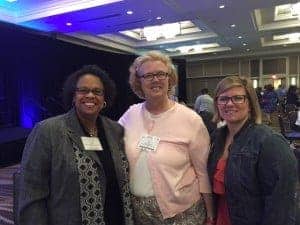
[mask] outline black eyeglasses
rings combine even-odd
[[[155,77],[159,80],[164,80],[168,77],[168,73],[161,71],[158,72],[154,73],[147,73],[143,75],[142,75],[138,77],[145,79],[143,80],[152,81],[154,78]]]
[[[104,94],[104,90],[99,88],[95,88],[91,89],[86,87],[78,87],[80,88],[76,88],[76,92],[80,93],[78,94],[86,95],[90,93],[91,92],[95,95],[99,96],[103,96]]]
[[[244,103],[247,97],[246,95],[235,95],[233,96],[219,96],[217,99],[217,104],[220,105],[224,105],[228,104],[229,100],[233,101],[231,102],[235,104],[240,104]]]

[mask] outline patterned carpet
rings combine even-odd
[[[14,172],[18,170],[19,166],[20,165],[9,166],[11,167],[1,168],[0,171],[0,225],[12,225],[14,224],[13,217],[13,177]]]

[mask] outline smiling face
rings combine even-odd
[[[104,90],[103,84],[99,78],[91,74],[86,74],[79,78],[78,82],[77,83],[73,101],[74,101],[77,114],[78,114],[79,118],[86,119],[96,119],[100,112],[103,107],[104,102],[104,98],[103,91],[102,92],[99,90]],[[85,91],[87,90],[93,90],[91,91]]]
[[[236,101],[238,101],[238,103],[234,103],[232,102],[232,98],[225,104],[220,104],[218,103],[218,99],[223,99],[227,97],[238,96],[247,96],[245,89],[242,87],[234,87],[227,90],[219,95],[217,101],[217,107],[220,115],[223,120],[225,120],[228,125],[237,125],[243,123],[249,118],[249,114],[250,110],[248,98],[246,97],[245,97],[244,101],[242,101],[237,97]]]
[[[141,83],[141,87],[144,93],[145,97],[146,100],[149,101],[157,99],[168,98],[169,76],[164,79],[159,79],[158,76],[154,76],[152,80],[148,80],[143,78],[142,76],[148,74],[158,74],[161,72],[166,73],[168,72],[168,68],[163,62],[159,61],[146,61],[146,62],[142,64],[138,71],[138,75]]]

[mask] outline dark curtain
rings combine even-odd
[[[76,45],[58,40],[50,36],[37,34],[31,30],[4,23],[0,23],[0,32],[1,36],[0,49],[0,77],[2,84],[4,81],[4,73],[9,80],[5,85],[8,91],[1,97],[9,97],[10,105],[13,108],[14,112],[18,112],[16,125],[22,125],[26,127],[32,127],[34,123],[40,120],[63,112],[63,107],[61,101],[61,93],[63,83],[67,76],[84,65],[89,64],[96,64],[108,72],[116,84],[118,94],[114,105],[106,114],[113,119],[118,119],[121,114],[126,110],[134,98],[132,92],[130,95],[128,80],[128,68],[136,56],[110,53]]]
[[[16,115],[15,126],[21,125],[27,127],[32,127],[34,123],[42,119],[59,114],[63,112],[63,108],[61,100],[61,95],[63,83],[67,76],[84,65],[89,64],[95,64],[107,71],[115,82],[117,87],[117,97],[114,106],[105,114],[116,121],[130,105],[140,101],[131,91],[128,82],[128,69],[136,56],[123,54],[117,54],[93,49],[65,42],[55,39],[55,35],[39,33],[35,31],[0,22],[0,35],[1,39],[0,46],[0,79],[4,80],[3,73],[6,77],[6,88],[5,97],[9,97],[9,106]],[[178,66],[179,80],[178,96],[180,101],[186,101],[186,64],[185,60],[175,59],[174,63]]]

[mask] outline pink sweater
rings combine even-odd
[[[164,218],[170,218],[181,212],[191,207],[193,203],[197,202],[201,197],[200,193],[211,193],[211,188],[209,182],[206,166],[209,150],[209,136],[206,128],[200,116],[190,109],[180,104],[176,103],[171,109],[152,119],[149,113],[146,109],[144,103],[132,105],[120,119],[119,123],[125,127],[125,139],[126,153],[129,161],[131,173],[135,167],[140,151],[137,146],[141,136],[147,134],[159,137],[160,141],[156,152],[149,152],[148,157],[148,166],[152,180],[154,192],[161,212]]]

